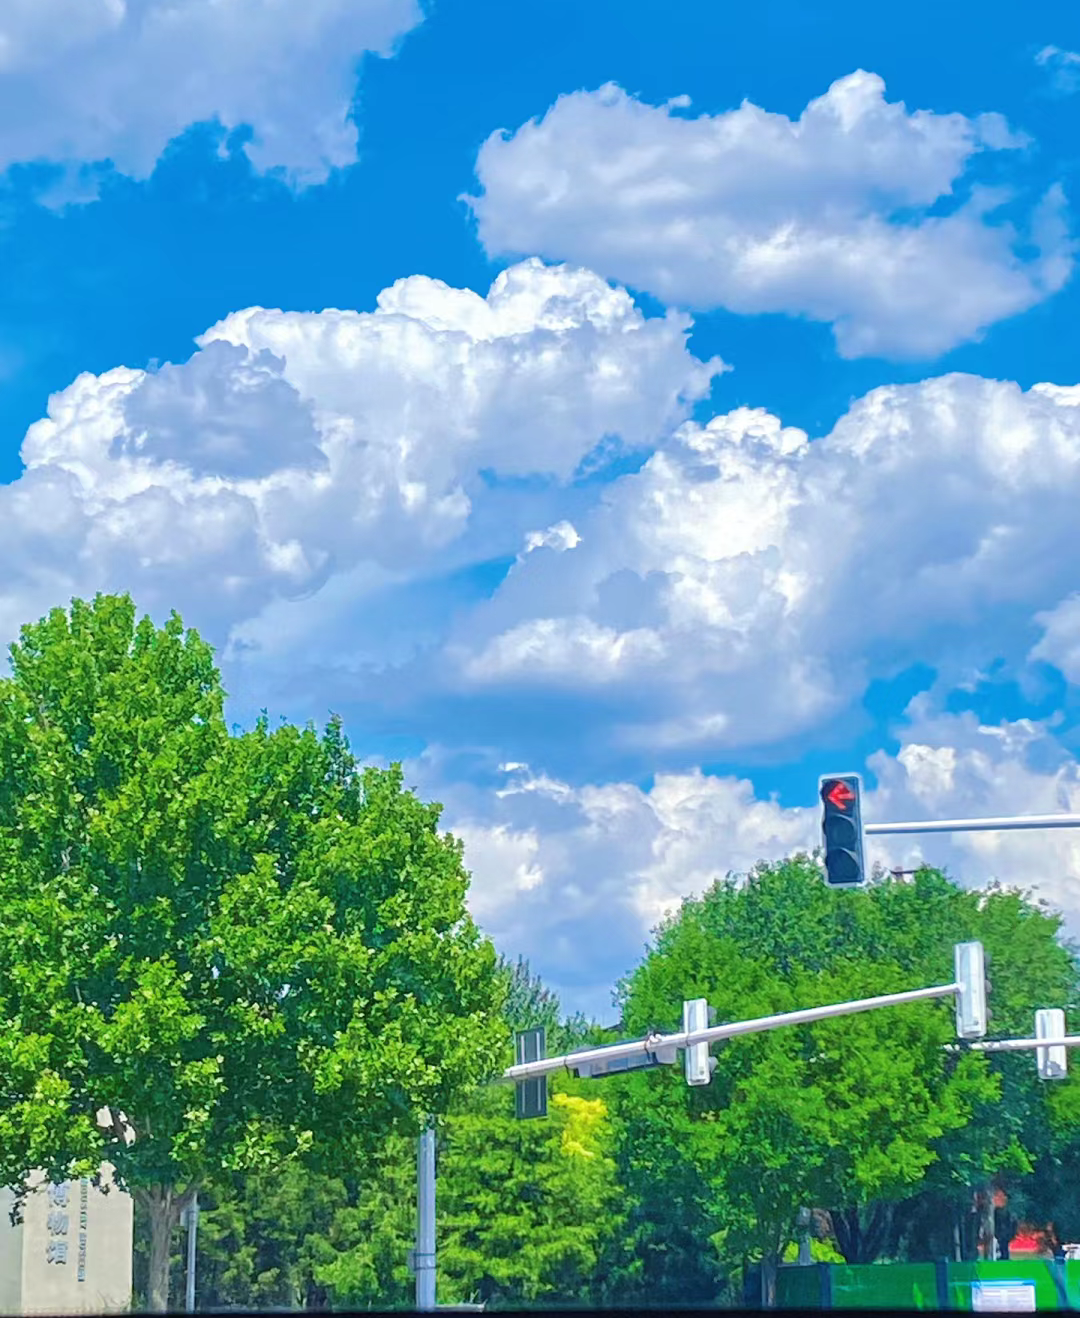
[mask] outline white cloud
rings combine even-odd
[[[643,628],[621,631],[599,625],[587,618],[529,620],[496,637],[487,648],[475,657],[464,656],[464,672],[468,678],[481,681],[527,670],[532,679],[548,674],[555,679],[570,677],[574,685],[605,682],[625,671],[639,671],[644,664],[660,664],[664,658],[664,649],[659,637],[651,630]]]
[[[949,819],[1066,813],[1080,815],[1080,764],[1055,738],[1049,725],[1027,720],[984,726],[971,714],[952,716],[933,713],[920,698],[909,711],[913,725],[895,759],[880,751],[868,761],[878,778],[878,789],[873,795],[869,820]],[[1034,832],[976,832],[873,839],[873,855],[910,869],[922,861],[946,867],[970,886],[980,886],[992,879],[1028,890],[1065,914],[1069,934],[1080,937],[1080,830],[1065,829]]]
[[[1000,656],[1022,664],[1029,645],[1020,629],[1076,591],[1075,561],[1080,550],[1080,387],[1035,386],[1026,392],[1013,384],[954,374],[914,385],[882,387],[858,401],[827,437],[815,442],[764,412],[740,409],[702,425],[688,422],[636,472],[608,485],[594,508],[574,521],[581,541],[570,553],[536,549],[517,563],[491,601],[462,621],[449,652],[472,687],[513,690],[522,701],[541,690],[605,690],[606,736],[613,716],[624,746],[732,751],[809,732],[861,697],[868,680],[911,664],[991,663]],[[1037,656],[1067,665],[1060,645],[1067,619],[1063,614]]]
[[[530,553],[539,548],[545,547],[554,549],[560,552],[575,548],[581,541],[575,527],[569,522],[564,520],[542,531],[531,531],[526,537],[524,553]]]
[[[494,503],[500,521],[483,532],[500,553],[515,553],[528,529],[512,499],[487,490],[479,473],[537,477],[554,491],[571,479],[583,458],[615,437],[629,448],[651,447],[705,393],[720,363],[701,363],[686,350],[688,320],[675,314],[649,319],[622,293],[588,272],[531,261],[502,272],[486,297],[420,277],[403,280],[381,294],[374,312],[289,313],[253,308],[230,316],[203,335],[191,360],[150,374],[125,368],[81,377],[50,400],[48,417],[30,427],[22,447],[25,475],[0,490],[0,528],[7,570],[0,596],[0,630],[10,638],[22,621],[78,592],[130,587],[144,608],[180,607],[219,641],[275,599],[308,595],[332,579],[369,592],[446,568],[474,520],[474,504]]]
[[[1045,661],[1059,669],[1069,682],[1080,686],[1080,593],[1076,593],[1061,602],[1056,608],[1037,615],[1036,621],[1045,629],[1043,636],[1030,653],[1031,659]]]
[[[507,786],[487,793],[442,776],[437,750],[406,767],[409,779],[447,803],[445,825],[464,840],[466,863],[473,877],[469,903],[477,920],[503,950],[525,954],[573,1007],[581,1005],[611,1018],[609,999],[615,978],[631,967],[656,920],[689,893],[700,891],[730,868],[747,868],[765,855],[784,855],[804,845],[812,834],[812,811],[785,811],[774,802],[755,801],[750,782],[707,777],[699,772],[659,776],[650,791],[625,782],[576,786],[531,773],[526,765],[507,766]]]
[[[381,678],[406,712],[456,706],[460,746],[492,708],[504,779],[480,789],[433,752],[412,767],[467,843],[477,915],[509,951],[523,951],[575,1001],[602,1009],[614,977],[632,966],[657,915],[721,874],[816,843],[817,812],[759,799],[747,779],[713,779],[688,765],[817,729],[863,694],[867,680],[917,661],[970,672],[1002,656],[1048,660],[1076,681],[1076,564],[1080,542],[1080,386],[1019,386],[960,374],[871,392],[817,442],[766,413],[739,409],[702,425],[684,420],[720,368],[688,353],[686,317],[645,317],[626,294],[586,271],[529,261],[500,275],[486,298],[416,276],[384,292],[375,311],[304,314],[249,308],[211,328],[190,361],[152,374],[124,368],[79,378],[57,396],[23,443],[24,475],[0,489],[0,634],[79,593],[130,588],[143,609],[178,608],[213,640],[259,647],[244,676],[250,699],[264,698],[274,661],[297,690],[320,662],[316,716],[360,685],[323,681],[331,664],[409,665],[413,645],[427,647],[423,690],[392,666]],[[871,761],[881,785],[868,802],[867,819],[1080,810],[1078,768],[1046,728],[1021,722],[985,729],[969,718],[941,717],[916,704],[900,755]],[[1077,921],[1078,840],[1068,833],[875,842],[872,859],[946,861],[967,881],[1034,882]],[[445,575],[498,554],[515,564],[490,602],[454,611],[444,597]],[[593,745],[612,742],[627,759],[679,766],[646,787],[580,767]],[[653,453],[640,470],[602,486],[573,476],[611,438]],[[573,770],[530,771],[537,723],[568,744]]]
[[[649,790],[624,782],[571,786],[511,764],[503,790],[484,791],[446,780],[437,750],[409,766],[410,776],[447,803],[446,825],[466,841],[465,862],[473,874],[473,914],[503,949],[523,953],[568,1002],[611,1018],[610,991],[616,979],[635,965],[651,930],[661,917],[729,872],[744,873],[760,860],[773,860],[820,845],[818,806],[786,808],[757,796],[751,781],[692,772],[659,775]],[[869,761],[880,785],[863,800],[865,822],[1080,812],[1080,767],[1045,726],[1024,721],[983,727],[971,715],[940,716],[919,700],[911,708],[898,755],[876,754]],[[1029,890],[1066,914],[1070,933],[1080,934],[1080,833],[1062,830],[1039,833],[969,833],[867,838],[867,864],[910,869],[923,862],[943,866],[966,886],[983,886],[993,879]]]
[[[1051,71],[1053,85],[1056,91],[1066,94],[1070,94],[1080,89],[1080,53],[1060,48],[1054,45],[1047,45],[1036,54],[1036,62]]]
[[[255,134],[245,150],[259,170],[281,169],[297,184],[317,182],[356,159],[357,131],[349,118],[360,57],[368,52],[385,55],[423,18],[417,0],[196,0],[7,0],[0,11],[0,172],[14,163],[43,159],[67,165],[111,160],[120,171],[138,178],[147,176],[167,143],[193,123],[216,120],[228,130],[249,126]]]
[[[484,245],[492,254],[533,253],[577,261],[670,303],[700,309],[723,307],[740,313],[785,312],[832,324],[841,354],[932,358],[1044,299],[1064,285],[1073,265],[1061,190],[1053,187],[1030,218],[1030,233],[1019,235],[995,213],[1007,196],[972,185],[965,200],[959,192],[968,166],[978,153],[1012,150],[1026,144],[998,115],[937,114],[886,102],[881,78],[861,71],[837,81],[794,121],[747,103],[721,115],[684,116],[685,100],[650,107],[614,86],[562,96],[540,120],[488,138],[477,159],[481,196],[471,199]],[[1019,256],[1017,244],[1026,239],[1041,248],[1036,257]]]
[[[506,756],[534,762],[567,718],[586,758],[605,775],[644,765],[673,768],[822,730],[861,699],[868,682],[919,662],[953,673],[1044,658],[1075,679],[1068,606],[1080,540],[1080,387],[1017,385],[958,375],[872,391],[817,442],[764,412],[739,409],[702,425],[684,420],[720,368],[687,352],[685,317],[645,317],[626,294],[585,271],[528,261],[501,274],[486,298],[415,276],[384,292],[374,312],[285,313],[252,307],[211,328],[190,361],[149,374],[124,368],[75,380],[25,436],[23,478],[0,489],[0,541],[7,571],[0,597],[0,632],[11,638],[19,624],[77,593],[126,588],[150,611],[177,607],[226,651],[232,687],[295,706],[311,692],[315,716],[362,698],[402,728],[440,741],[467,714],[478,741],[499,737]],[[652,453],[639,471],[602,484],[573,477],[612,441]],[[477,564],[513,563],[500,588],[452,585]]]

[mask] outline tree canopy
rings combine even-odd
[[[494,1305],[603,1301],[628,1286],[635,1267],[613,1160],[614,1124],[603,1090],[565,1076],[557,1078],[547,1121],[515,1121],[513,1091],[508,1085],[483,1088],[468,1095],[437,1123],[437,1286],[440,1303],[483,1300]],[[395,1132],[365,1161],[322,1173],[291,1162],[255,1173],[214,1177],[200,1195],[203,1211],[199,1232],[199,1305],[411,1308],[415,1283],[406,1265],[416,1226],[416,1144],[410,1137]],[[508,1025],[518,1029],[543,1023],[558,1047],[573,1046],[596,1028],[563,1017],[558,998],[522,959],[498,964],[510,987],[503,1009]],[[149,1240],[140,1232],[138,1280],[143,1289]],[[177,1249],[172,1264],[177,1285],[181,1282],[184,1255]]]
[[[230,731],[212,649],[175,616],[159,628],[122,596],[98,596],[24,627],[0,687],[0,1063],[0,1181],[18,1187],[35,1167],[57,1177],[91,1173],[106,1159],[136,1197],[147,1304],[166,1306],[173,1227],[193,1193],[203,1196],[205,1284],[230,1303],[408,1305],[413,1285],[404,1263],[415,1217],[415,1136],[425,1114],[437,1116],[439,1284],[441,1300],[713,1302],[747,1259],[774,1264],[791,1251],[798,1211],[808,1208],[848,1261],[942,1256],[978,1189],[1007,1183],[1014,1206],[1075,1235],[1080,1079],[1041,1087],[1031,1057],[946,1051],[955,1031],[950,1001],[920,1003],[730,1041],[718,1048],[711,1085],[689,1089],[678,1066],[593,1081],[556,1078],[547,1122],[515,1122],[510,1088],[483,1088],[510,1060],[511,1029],[544,1024],[553,1052],[601,1039],[596,1026],[571,1017],[525,962],[502,961],[469,918],[462,846],[439,830],[440,809],[407,790],[400,767],[361,768],[335,718],[321,732],[260,719],[248,731]],[[828,889],[813,858],[798,856],[716,884],[662,924],[645,956],[617,988],[625,1035],[679,1028],[683,1000],[702,996],[728,1020],[951,981],[953,943],[978,937],[989,954],[994,1035],[1029,1034],[1037,1007],[1077,1004],[1080,975],[1059,918],[1023,894],[994,887],[972,893],[930,868],[903,882],[882,878],[856,893]]]
[[[813,1208],[815,1258],[924,1260],[954,1253],[953,1226],[972,1219],[972,1192],[990,1178],[1008,1190],[1010,1212],[1071,1232],[1076,1223],[1080,1077],[1052,1087],[1038,1084],[1032,1057],[957,1057],[940,1047],[954,1038],[950,1001],[887,1010],[722,1044],[712,1085],[690,1091],[678,1066],[587,1082],[556,1076],[547,1121],[514,1122],[509,1088],[485,1088],[467,1096],[438,1123],[437,1253],[440,1302],[477,1300],[513,1307],[537,1303],[706,1304],[737,1297],[743,1261],[793,1255],[797,1209]],[[682,998],[703,994],[728,1017],[747,1016],[948,979],[954,941],[978,935],[991,947],[995,1028],[1029,1032],[1034,1006],[1071,1001],[1076,962],[1054,917],[1018,895],[995,890],[973,895],[930,869],[908,884],[884,881],[865,893],[829,893],[810,859],[798,858],[715,888],[669,921],[622,990],[627,1034],[647,1023],[675,1029]],[[372,1158],[330,1175],[287,1166],[209,1187],[200,1263],[202,1302],[410,1307],[414,1283],[404,1263],[415,1229],[415,1144],[392,1134]],[[557,1050],[611,1037],[564,1020],[557,997],[524,962],[501,962],[508,1026],[546,1025]]]
[[[359,769],[337,720],[322,733],[261,720],[251,731],[233,735],[224,723],[224,695],[211,649],[174,614],[161,629],[137,615],[129,597],[98,596],[26,626],[11,651],[11,676],[0,682],[0,1054],[8,1100],[0,1120],[0,1165],[5,1183],[18,1185],[34,1166],[60,1176],[108,1158],[153,1222],[149,1304],[165,1307],[169,1235],[187,1198],[207,1176],[295,1158],[327,1169],[369,1155],[389,1133],[415,1131],[422,1113],[439,1113],[500,1067],[507,1040],[494,950],[468,917],[462,847],[438,830],[440,810],[405,790],[400,767]],[[94,1115],[104,1106],[127,1117],[137,1137],[129,1144],[98,1128]]]
[[[964,1189],[1001,1167],[1024,1168],[1023,1132],[1034,1132],[1046,1107],[1028,1058],[991,1059],[979,1054],[948,1055],[943,1046],[955,1037],[951,1002],[914,1004],[731,1041],[717,1050],[717,1069],[709,1088],[689,1091],[678,1075],[634,1078],[634,1085],[653,1084],[653,1098],[628,1120],[622,1166],[640,1196],[664,1206],[666,1234],[676,1228],[671,1214],[682,1213],[686,1229],[708,1236],[723,1255],[778,1260],[793,1237],[798,1208],[829,1208],[836,1240],[849,1261],[871,1261],[885,1245],[896,1205],[930,1184]],[[967,893],[935,870],[922,870],[911,883],[880,881],[859,892],[834,891],[823,884],[815,861],[799,856],[779,865],[761,866],[743,883],[730,878],[684,906],[658,930],[651,952],[619,987],[625,1022],[633,1033],[655,1020],[672,1029],[683,998],[705,996],[724,1021],[952,981],[952,944],[976,937],[985,941],[993,967],[995,1029],[1031,1031],[1035,1007],[1071,999],[1076,985],[1076,960],[1058,938],[1060,921],[1013,892]],[[661,1171],[641,1175],[642,1147],[671,1144],[675,1131],[687,1151],[670,1160],[674,1198]]]

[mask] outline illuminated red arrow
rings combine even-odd
[[[826,794],[826,800],[839,810],[846,810],[856,798],[855,794],[845,781],[838,780]]]

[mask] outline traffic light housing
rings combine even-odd
[[[861,780],[857,774],[822,776],[819,787],[823,808],[822,832],[826,883],[832,887],[849,888],[865,884],[865,873],[861,816]]]
[[[650,1069],[665,1065],[673,1065],[677,1059],[677,1047],[665,1047],[641,1054],[614,1058],[595,1057],[591,1060],[573,1066],[574,1075],[582,1079],[598,1079],[644,1069]],[[579,1051],[591,1051],[590,1048]]]
[[[1040,1047],[1036,1049],[1036,1056],[1038,1075],[1040,1079],[1049,1080],[1067,1079],[1068,1067],[1067,1048],[1064,1044],[1048,1047]],[[1066,1036],[1065,1010],[1056,1009],[1041,1009],[1036,1012],[1035,1035],[1036,1039],[1060,1039]]]
[[[515,1114],[518,1119],[545,1117],[547,1113],[547,1075],[516,1081],[516,1097]],[[516,1065],[545,1059],[546,1054],[546,1031],[543,1026],[516,1032],[515,1039]]]
[[[708,1041],[688,1045],[684,1050],[684,1070],[687,1083],[692,1086],[706,1085],[710,1083],[715,1060],[710,1057]],[[683,1001],[683,1032],[687,1033],[707,1029],[709,1025],[709,1010],[706,998]]]
[[[985,972],[985,953],[981,942],[973,941],[956,945],[954,954],[955,980],[957,985],[956,1010],[956,1024],[957,1034],[961,1039],[970,1040],[982,1038],[987,1032],[989,1016],[988,1005],[989,986]]]

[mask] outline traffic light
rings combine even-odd
[[[848,888],[862,885],[865,881],[861,816],[861,781],[857,774],[832,775],[821,778],[819,787],[823,808],[823,834],[825,875],[828,886]]]
[[[1050,1047],[1040,1047],[1036,1049],[1036,1056],[1038,1075],[1040,1079],[1049,1080],[1067,1079],[1067,1048],[1064,1044]],[[1066,1031],[1065,1012],[1061,1009],[1041,1009],[1036,1012],[1035,1037],[1039,1039],[1059,1039],[1065,1037]]]
[[[710,1056],[708,1041],[688,1045],[684,1050],[684,1070],[687,1083],[692,1086],[706,1085],[710,1083],[712,1074],[716,1064],[716,1059]],[[683,1032],[688,1033],[707,1029],[710,1023],[710,1012],[706,998],[683,1001]]]
[[[611,1058],[599,1057],[573,1066],[574,1073],[578,1078],[599,1079],[610,1076],[624,1074],[630,1071],[655,1068],[664,1065],[673,1065],[677,1059],[677,1049],[673,1047],[662,1047],[653,1051],[629,1056]],[[591,1051],[587,1049],[579,1051]]]
[[[547,1116],[547,1075],[516,1081],[516,1117],[520,1120]],[[543,1026],[515,1033],[516,1064],[520,1065],[525,1063],[542,1060],[546,1055],[546,1031]]]
[[[956,1021],[957,1035],[962,1039],[972,1040],[984,1037],[987,1031],[989,1015],[987,1002],[989,987],[985,974],[985,957],[982,943],[977,941],[956,944],[954,953],[955,979],[958,986],[956,1002]]]

